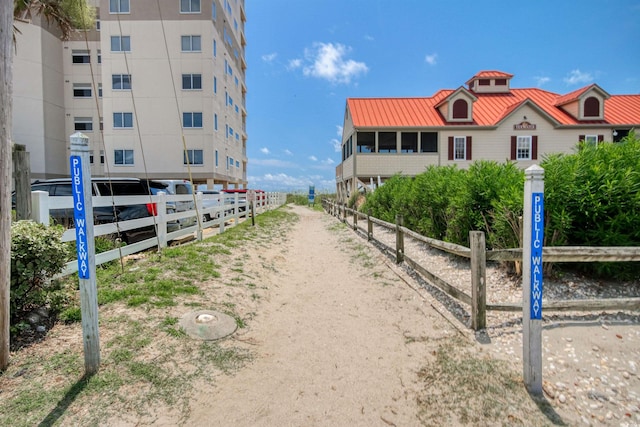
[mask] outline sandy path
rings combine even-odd
[[[270,248],[260,256],[274,261],[278,272],[266,277],[268,294],[240,342],[250,342],[257,357],[234,375],[217,377],[213,390],[203,390],[193,403],[189,425],[272,426],[317,426],[340,425],[369,426],[405,426],[418,425],[415,395],[417,384],[416,372],[436,346],[439,339],[451,337],[457,332],[398,276],[382,255],[346,229],[337,227],[332,217],[297,206],[294,211],[300,216],[284,246]],[[367,255],[354,260],[354,251],[341,250],[347,244]],[[371,264],[366,269],[360,265],[368,258]]]

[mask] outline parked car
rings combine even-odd
[[[147,183],[152,194],[156,194],[160,191],[164,191],[166,194],[175,195],[193,195],[193,187],[190,181],[186,180],[151,180]],[[193,199],[186,201],[173,201],[167,202],[167,213],[182,212],[191,210],[195,210],[195,205]],[[192,226],[197,223],[197,219],[194,215],[193,217],[183,218],[168,222],[168,233],[175,230]]]
[[[220,191],[214,190],[199,190],[203,194],[202,205],[204,209],[223,205],[223,199]],[[221,212],[217,212],[213,213],[204,213],[202,216],[202,222],[206,222],[215,219],[219,218]]]
[[[91,178],[91,191],[93,196],[132,196],[149,195],[150,191],[146,183],[136,178]],[[157,209],[154,203],[149,202],[145,204],[93,207],[94,219],[94,224],[101,224],[143,218],[156,215]],[[31,191],[47,191],[51,197],[72,196],[71,178],[61,178],[38,181],[31,184]],[[122,231],[119,236],[125,243],[133,243],[150,238],[155,237],[155,226],[151,225],[137,229]],[[55,209],[50,211],[50,215],[54,223],[63,225],[67,228],[74,228],[74,215],[73,208],[66,209]]]
[[[225,194],[232,194],[230,195],[238,194],[238,202],[240,205],[238,211],[243,213],[246,209],[246,203],[247,199],[246,197],[247,189],[226,189],[221,191]],[[235,199],[234,201],[233,199],[231,203],[235,203]]]

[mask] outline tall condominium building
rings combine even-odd
[[[245,48],[244,26],[246,19],[244,0],[87,0],[89,5],[97,8],[97,18],[92,30],[74,31],[69,41],[61,41],[59,30],[37,16],[33,21],[15,23],[19,31],[14,59],[13,110],[13,142],[25,145],[30,153],[32,178],[69,177],[69,136],[77,131],[89,136],[93,176],[189,179],[208,186],[243,187],[247,186]]]

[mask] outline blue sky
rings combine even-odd
[[[340,162],[340,143],[346,99],[350,97],[404,97],[431,96],[440,89],[457,89],[480,70],[499,70],[513,74],[512,88],[537,87],[562,94],[595,82],[610,94],[640,94],[640,0],[539,0],[527,2],[508,0],[485,1],[411,0],[246,0],[247,120],[248,143],[247,147],[249,187],[273,191],[306,191],[311,184],[318,190],[335,191],[335,168]]]

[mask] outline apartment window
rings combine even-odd
[[[229,164],[232,168],[234,164],[234,159],[231,157],[229,157]]]
[[[90,164],[94,164],[94,151],[91,150],[89,153],[89,162]]]
[[[215,150],[215,166],[218,167],[219,165],[219,157],[218,150]]]
[[[181,44],[183,52],[201,52],[201,36],[195,35],[188,35],[186,36],[181,36]]]
[[[213,41],[213,57],[216,57],[217,55],[217,43],[215,39]]]
[[[229,168],[229,156],[226,156],[226,170],[230,169]]]
[[[378,132],[378,153],[397,153],[397,132]]]
[[[97,51],[97,56],[98,64],[101,64],[102,62],[101,50],[99,48]]]
[[[537,160],[538,142],[538,138],[536,135],[530,136],[524,136],[521,135],[517,136],[511,136],[511,160]]]
[[[185,165],[189,164],[190,165],[203,165],[203,150],[199,149],[197,150],[189,149],[184,152],[183,161]]]
[[[228,128],[229,132],[229,137],[230,135],[233,139],[234,132],[233,128],[229,126]]]
[[[214,76],[213,85],[214,91],[213,89],[214,94],[217,94],[217,77]]]
[[[201,74],[182,74],[182,90],[202,90],[202,78]]]
[[[101,21],[98,19],[96,19],[96,31],[100,31],[101,29]]]
[[[80,64],[89,63],[90,61],[90,54],[89,50],[72,50],[72,63],[75,64]]]
[[[73,94],[74,98],[91,98],[92,94],[91,85],[90,83],[74,83],[73,86]]]
[[[131,52],[130,43],[130,36],[111,36],[111,52]]]
[[[109,3],[109,10],[111,14],[121,14],[130,13],[130,7],[129,0],[110,0]]]
[[[357,153],[371,153],[375,152],[375,132],[357,132]]]
[[[438,153],[438,141],[437,136],[439,135],[435,132],[420,132],[420,152],[425,153]]]
[[[401,153],[416,153],[418,150],[418,132],[401,132]]]
[[[101,116],[99,119],[99,128],[101,132],[104,128],[103,123],[103,119]]]
[[[215,21],[217,20],[217,10],[216,3],[214,2],[212,2],[212,20]]]
[[[214,130],[218,131],[218,116],[216,112],[214,115]]]
[[[131,90],[131,74],[112,74],[112,90]]]
[[[240,164],[238,160],[236,160],[235,163],[236,168],[239,168],[240,166]]]
[[[100,164],[104,164],[105,163],[105,159],[104,150],[100,150]]]
[[[93,125],[92,118],[90,117],[74,117],[74,130],[77,131],[92,131],[93,129]]]
[[[202,128],[202,112],[183,112],[183,128]]]
[[[114,149],[114,165],[134,165],[134,154],[133,150],[123,149]]]
[[[201,9],[200,0],[181,0],[180,3],[180,12],[183,13],[200,13]]]
[[[102,83],[98,83],[98,94],[99,98],[102,98],[103,94],[103,92]]]
[[[113,128],[133,128],[133,113],[129,112],[113,112]]]

